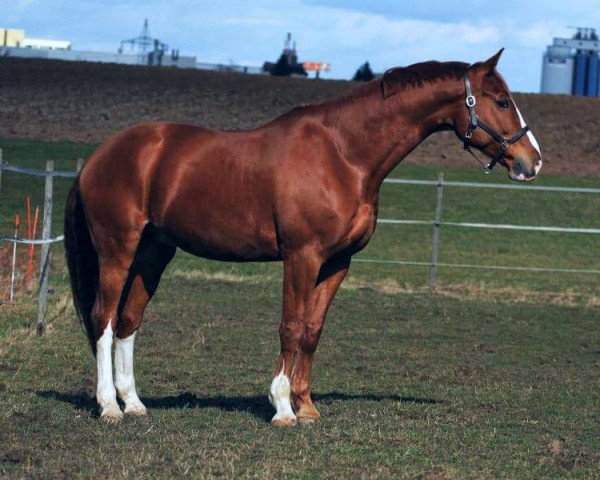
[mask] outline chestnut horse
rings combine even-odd
[[[136,392],[133,370],[134,339],[147,305],[177,247],[200,257],[229,261],[284,261],[283,308],[280,330],[280,351],[268,397],[277,411],[271,422],[280,426],[319,418],[310,396],[310,372],[325,317],[337,289],[348,271],[352,255],[364,248],[375,231],[380,185],[393,168],[432,132],[452,129],[463,142],[488,156],[508,169],[511,180],[533,180],[541,166],[540,148],[522,118],[503,78],[495,69],[502,50],[486,61],[470,65],[457,62],[427,62],[387,71],[382,78],[361,86],[344,96],[319,104],[296,108],[259,128],[247,131],[223,131],[171,123],[151,123],[131,127],[114,135],[91,155],[70,190],[66,208],[65,229],[66,253],[76,308],[97,359],[97,397],[103,421],[114,422],[123,418],[116,394],[125,402],[124,412],[139,415],[147,413]],[[115,339],[115,379],[112,367],[113,335]]]

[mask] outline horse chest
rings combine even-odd
[[[342,243],[345,244],[353,250],[357,251],[365,247],[372,236],[376,223],[376,215],[377,209],[375,204],[365,203],[360,205],[350,223],[348,232]]]

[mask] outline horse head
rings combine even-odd
[[[540,147],[533,134],[526,125],[505,81],[498,71],[496,67],[503,50],[502,49],[486,61],[472,64],[464,74],[465,93],[464,100],[458,111],[454,124],[456,133],[464,142],[466,151],[473,147],[493,159],[485,168],[490,171],[497,162],[507,168],[510,180],[525,181],[533,180],[540,171],[542,164]]]

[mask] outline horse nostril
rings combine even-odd
[[[514,165],[514,167],[515,173],[519,174],[524,172],[523,166],[521,161],[516,161]]]

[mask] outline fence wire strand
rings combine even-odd
[[[600,270],[588,269],[567,269],[539,267],[500,266],[496,265],[479,265],[471,264],[451,263],[437,262],[437,266],[454,268],[479,269],[513,271],[546,272],[585,274],[600,274]],[[353,262],[380,264],[402,265],[411,266],[417,266],[432,267],[432,262],[407,261],[363,258],[354,258]]]

